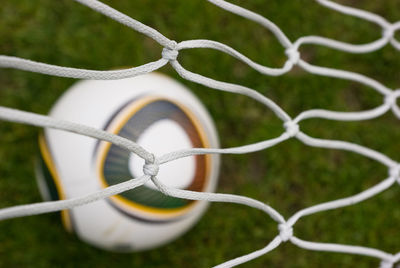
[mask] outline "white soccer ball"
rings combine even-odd
[[[220,147],[213,122],[206,110],[197,98],[181,84],[161,74],[152,73],[127,79],[108,81],[80,81],[73,86],[59,99],[50,112],[51,117],[79,123],[120,135],[134,141],[157,156],[176,150],[195,147]],[[116,196],[78,207],[62,212],[63,223],[68,230],[73,231],[84,241],[101,248],[116,251],[136,251],[150,249],[167,243],[181,235],[196,223],[207,208],[207,201],[192,201],[164,196],[150,180],[144,185]],[[143,175],[143,160],[130,152],[115,145],[88,137],[58,130],[46,129],[40,139],[41,158],[37,170],[37,179],[42,196],[47,200],[64,199],[80,197],[118,183]],[[216,187],[219,169],[219,155],[199,155],[184,158],[161,165],[157,178],[168,186],[196,191],[213,192]]]

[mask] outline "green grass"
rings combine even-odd
[[[65,232],[56,213],[9,220],[0,222],[0,267],[208,267],[263,247],[277,234],[276,224],[266,215],[254,209],[228,204],[212,204],[207,213],[191,231],[167,246],[143,253],[119,254],[101,251],[79,241],[76,237]],[[153,41],[72,1],[62,0],[13,1],[3,0],[0,6],[0,54],[13,55],[58,65],[105,70],[122,66],[136,66],[160,58],[162,48]],[[220,180],[218,191],[249,196],[269,204],[287,218],[300,209],[319,203],[359,193],[384,179],[387,173],[383,166],[353,153],[307,147],[296,140],[291,140],[265,151],[239,156],[223,156]],[[383,101],[381,96],[373,90],[362,85],[337,79],[313,76],[297,69],[281,77],[263,76],[243,64],[220,52],[197,49],[183,52],[178,56],[181,63],[190,70],[217,79],[249,86],[271,98],[293,116],[307,109],[318,108],[346,111],[369,109],[378,105]],[[110,1],[105,2],[131,16],[157,29],[168,37],[179,41],[189,39],[211,39],[230,45],[260,63],[270,66],[281,66],[285,60],[283,50],[271,33],[256,24],[219,9],[203,0],[164,0]],[[400,187],[393,187],[374,198],[351,207],[321,213],[304,218],[295,225],[295,235],[306,240],[369,246],[394,253],[400,250],[400,196]],[[381,30],[373,24],[326,9],[311,1],[237,0],[233,2],[256,11],[276,22],[293,41],[303,35],[319,35],[356,43],[369,42],[379,37]],[[205,104],[215,120],[223,147],[237,146],[277,136],[283,131],[281,122],[266,108],[243,96],[219,92],[183,80],[168,66],[159,70],[179,80],[193,90]],[[41,201],[33,175],[33,162],[37,149],[36,141],[39,129],[14,123],[0,122],[0,207]],[[300,128],[314,137],[348,140],[378,150],[399,161],[400,122],[389,112],[383,117],[366,122],[335,122],[314,119],[303,123]],[[0,71],[0,105],[46,114],[56,99],[75,81],[71,79],[59,78],[9,69]],[[393,88],[400,87],[400,53],[390,46],[370,54],[354,55],[314,46],[308,46],[301,49],[303,58],[314,64],[350,70],[368,75]],[[378,259],[344,254],[311,252],[286,243],[270,253],[247,264],[242,267],[377,267]],[[400,4],[398,0],[367,1],[341,0],[341,2],[378,13],[393,22],[400,19]]]

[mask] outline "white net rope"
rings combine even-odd
[[[294,225],[300,219],[311,214],[353,205],[377,195],[400,181],[400,163],[379,152],[363,146],[345,141],[313,138],[300,130],[299,123],[304,120],[312,118],[321,118],[340,121],[356,121],[372,119],[381,116],[390,110],[400,119],[400,109],[396,101],[400,96],[400,89],[392,89],[375,80],[358,73],[312,65],[301,59],[300,47],[305,44],[314,44],[352,53],[366,53],[378,50],[389,43],[396,49],[400,51],[400,42],[395,39],[395,32],[400,29],[400,21],[391,24],[381,16],[326,0],[315,0],[320,4],[330,9],[374,23],[382,28],[382,36],[378,40],[365,44],[351,44],[319,36],[304,36],[293,42],[274,23],[260,15],[236,5],[220,0],[207,0],[221,8],[258,23],[272,32],[286,50],[287,60],[281,69],[260,65],[234,49],[224,44],[209,40],[190,40],[177,43],[169,39],[154,29],[96,0],[74,0],[117,21],[151,38],[164,47],[161,59],[136,67],[122,70],[102,71],[62,67],[10,56],[0,55],[0,67],[18,69],[50,75],[82,79],[118,79],[136,76],[154,71],[169,63],[182,78],[201,84],[213,89],[245,95],[263,104],[274,112],[283,121],[284,131],[279,137],[238,147],[220,149],[216,148],[197,148],[171,152],[161,156],[155,156],[134,142],[119,136],[97,129],[82,125],[28,112],[0,106],[0,119],[39,127],[59,129],[107,141],[126,149],[144,159],[146,163],[143,168],[144,175],[79,198],[41,203],[22,205],[0,209],[0,220],[63,210],[86,204],[115,195],[142,185],[151,179],[161,192],[170,196],[193,200],[205,200],[213,202],[226,202],[240,204],[262,210],[277,222],[278,232],[275,238],[263,248],[221,264],[216,267],[232,267],[261,256],[278,247],[281,243],[289,241],[301,248],[311,250],[337,252],[370,256],[380,259],[382,268],[393,267],[400,259],[400,253],[393,254],[377,249],[360,246],[313,242],[300,239],[294,235]],[[386,166],[388,170],[388,176],[376,185],[353,196],[315,205],[298,211],[287,220],[278,211],[264,203],[247,197],[228,194],[195,192],[171,188],[161,183],[157,178],[158,171],[164,163],[184,157],[201,154],[243,154],[266,149],[294,137],[308,146],[323,148],[331,148],[354,152],[374,160]],[[292,118],[273,101],[254,90],[240,85],[219,81],[188,71],[179,64],[178,57],[180,51],[191,48],[205,48],[218,50],[228,54],[245,63],[264,75],[277,76],[287,73],[296,65],[310,73],[318,75],[338,78],[357,82],[372,88],[383,96],[383,103],[374,109],[355,112],[340,112],[321,109],[307,110]]]

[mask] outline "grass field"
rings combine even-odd
[[[63,230],[57,213],[0,221],[0,267],[209,267],[265,246],[278,232],[275,223],[266,215],[256,210],[237,205],[213,203],[203,219],[187,234],[167,246],[148,252],[132,254],[120,254],[104,252],[85,244]],[[103,70],[125,66],[137,66],[160,58],[162,48],[155,42],[73,1],[54,0],[2,0],[0,6],[0,54],[16,56],[59,65]],[[292,139],[268,150],[240,156],[223,155],[218,192],[244,195],[266,202],[287,218],[300,209],[322,202],[353,195],[383,180],[387,175],[387,169],[378,163],[349,152],[312,148]],[[311,75],[297,68],[282,77],[265,77],[245,65],[222,53],[205,49],[183,51],[178,58],[187,69],[219,80],[246,85],[268,96],[293,116],[311,108],[322,108],[341,111],[356,111],[370,109],[382,103],[382,96],[370,88],[348,81]],[[161,0],[115,1],[107,0],[106,3],[136,19],[155,28],[168,37],[178,41],[190,39],[209,39],[219,41],[229,45],[262,64],[278,67],[286,61],[283,49],[269,31],[256,24],[224,11],[203,0]],[[296,236],[306,240],[360,245],[377,248],[393,253],[400,251],[400,187],[393,187],[380,195],[355,206],[324,212],[304,218],[297,223],[294,230]],[[235,0],[233,2],[260,13],[275,22],[293,41],[304,35],[319,35],[354,43],[366,43],[379,38],[382,30],[373,24],[326,9],[313,1]],[[282,124],[268,109],[243,96],[220,92],[182,80],[169,65],[159,70],[183,82],[204,102],[215,120],[223,147],[237,146],[275,137],[283,131]],[[0,122],[0,207],[41,201],[34,179],[33,163],[37,150],[37,135],[41,129],[13,123]],[[377,119],[363,122],[337,122],[313,119],[302,123],[301,130],[314,137],[346,140],[372,148],[399,160],[400,123],[391,112]],[[54,102],[76,80],[49,76],[2,68],[0,72],[0,105],[46,114]],[[400,87],[400,53],[389,45],[374,53],[362,55],[353,55],[315,46],[306,46],[301,49],[302,58],[313,64],[354,71],[367,75],[392,88]],[[270,253],[247,264],[242,267],[378,267],[377,259],[344,254],[309,252],[287,242]],[[339,0],[340,2],[377,13],[394,23],[400,19],[400,4],[398,0],[366,1]]]

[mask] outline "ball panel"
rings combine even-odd
[[[171,242],[191,228],[193,225],[203,215],[200,213],[192,213],[191,216],[172,222],[147,222],[124,215],[104,201],[102,202],[96,202],[80,207],[74,208],[74,214],[78,227],[76,232],[81,239],[91,244],[101,248],[113,251],[140,251],[155,248]]]
[[[138,138],[137,143],[147,150],[158,156],[182,149],[192,148],[192,144],[190,139],[184,129],[174,121],[169,119],[162,119],[151,124]],[[183,189],[187,188],[190,184],[195,173],[195,165],[196,163],[194,157],[185,157],[174,161],[167,162],[162,165],[162,172],[157,173],[157,179],[162,183],[174,188]],[[131,154],[129,162],[129,166],[131,173],[134,177],[140,177],[143,173],[143,166],[145,165],[145,161],[136,154]],[[145,183],[145,185],[152,189],[157,189],[156,185],[150,180]],[[160,133],[162,133],[163,138],[160,139]],[[175,174],[179,174],[179,176],[175,176]]]
[[[35,161],[35,171],[36,179],[42,199],[46,201],[51,201],[60,200],[59,195],[55,184],[51,174],[40,152],[38,155]]]
[[[42,133],[39,137],[39,143],[40,153],[38,167],[36,167],[40,170],[36,173],[43,175],[36,178],[41,181],[39,184],[42,188],[41,192],[48,192],[48,197],[52,200],[61,200],[66,199],[65,193],[62,181],[58,173],[55,165],[49,148],[46,141],[44,134]],[[68,211],[63,209],[61,212],[62,223],[67,231],[72,232],[73,230],[72,221]]]
[[[124,137],[134,141],[137,141],[149,127],[162,120],[172,120],[182,128],[191,142],[190,148],[195,147],[209,147],[209,142],[204,130],[196,118],[189,109],[180,104],[176,101],[156,96],[143,96],[123,109],[119,109],[120,113],[115,115],[115,118],[109,122],[105,129],[110,132]],[[155,221],[159,220],[164,222],[168,217],[172,220],[188,212],[197,201],[192,201],[166,196],[157,190],[145,185],[110,198],[115,206],[136,218],[142,219],[146,221]],[[101,183],[104,187],[125,181],[131,178],[131,173],[129,168],[130,162],[130,152],[109,143],[99,141],[100,145],[96,146],[98,150],[98,174],[101,179]],[[204,191],[207,187],[209,180],[209,173],[211,162],[208,155],[192,156],[195,162],[194,176],[190,180],[188,184],[184,189],[196,191]],[[157,138],[160,145],[160,140],[167,144],[169,139],[173,139],[177,137],[165,137],[165,132],[159,134]],[[171,179],[176,180],[180,175],[175,175]]]

